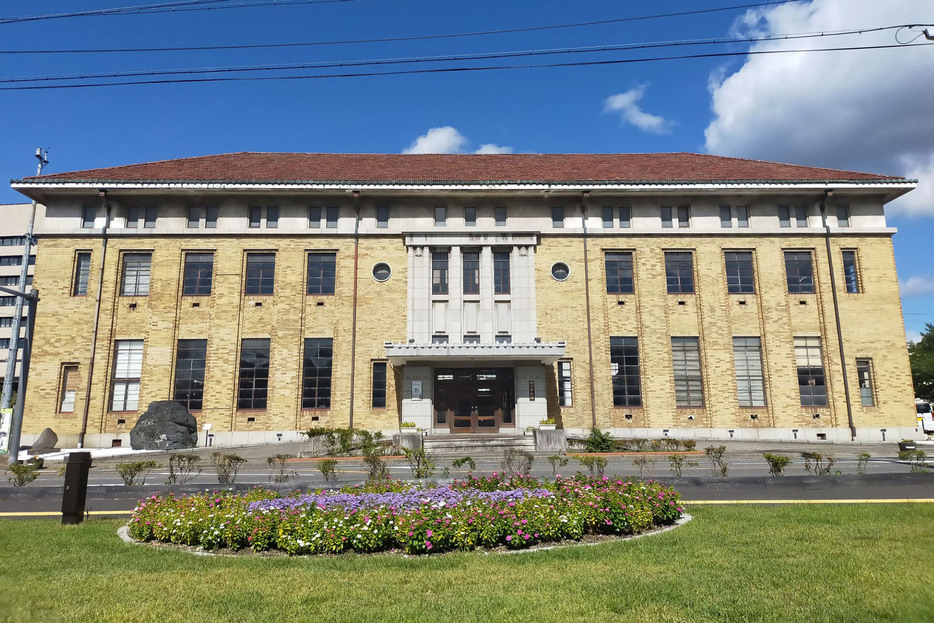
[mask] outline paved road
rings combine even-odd
[[[606,475],[640,476],[660,480],[677,487],[686,502],[720,503],[730,501],[845,500],[934,500],[934,473],[911,473],[911,467],[897,460],[895,444],[860,445],[856,444],[778,444],[730,442],[724,459],[728,466],[728,477],[713,475],[710,462],[702,453],[685,457],[681,477],[677,477],[666,453],[645,456],[647,462],[641,466],[635,456],[607,456]],[[149,473],[144,486],[126,487],[115,470],[117,462],[151,458],[164,465],[168,460],[167,453],[151,453],[128,457],[96,458],[90,474],[87,508],[92,514],[116,511],[129,512],[140,498],[158,492],[174,491],[178,494],[220,488],[210,462],[210,449],[198,449],[204,468],[203,473],[186,486],[165,486],[168,471],[161,467]],[[37,512],[56,513],[60,511],[63,478],[57,474],[57,464],[50,462],[36,481],[22,488],[0,485],[0,516]],[[247,459],[236,480],[235,490],[244,490],[254,486],[272,486],[272,472],[265,458],[277,453],[301,454],[301,444],[276,444],[271,446],[253,446],[229,450]],[[288,468],[295,474],[281,489],[288,490],[320,487],[326,485],[315,461],[292,461]],[[362,482],[367,476],[366,465],[358,458],[339,460],[337,486]],[[818,476],[806,471],[801,452],[818,452],[836,457],[830,475]],[[792,464],[782,478],[770,477],[762,452],[782,453],[792,458]],[[451,467],[452,457],[437,457],[435,479],[444,481],[465,476],[466,471]],[[475,456],[475,475],[502,471],[502,455]],[[392,478],[412,480],[411,469],[405,459],[387,459]],[[532,475],[553,478],[553,468],[546,454],[537,454],[532,465]],[[557,466],[557,473],[565,475],[587,470],[574,456],[568,456],[567,466]],[[857,455],[864,452],[872,456],[862,467]]]

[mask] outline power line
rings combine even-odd
[[[136,53],[233,50],[322,46],[401,42],[498,35],[614,24],[635,21],[667,18],[783,4],[800,0],[779,0],[765,3],[750,4],[674,13],[669,13],[581,22],[482,31],[429,35],[348,40],[336,40],[316,42],[293,42],[287,43],[160,47],[142,48],[49,49],[45,50],[0,50],[0,54],[17,55],[40,54],[124,53]]]
[[[275,6],[311,4],[327,4],[349,2],[361,0],[255,0],[230,4],[234,0],[180,0],[173,2],[166,2],[157,4],[52,14],[45,14],[7,18],[0,18],[0,25],[43,20],[95,16],[106,16],[136,14],[151,14],[171,12],[182,12]],[[724,7],[606,20],[580,24],[587,25],[606,24],[696,15],[735,10],[785,4],[801,0],[774,0],[772,1]],[[572,27],[577,25],[559,25],[522,29],[511,29],[478,34],[494,34],[556,28]],[[443,35],[434,36],[372,40],[373,42],[380,41],[412,40],[426,38],[442,38],[446,36],[465,36],[463,35]],[[178,48],[182,50],[215,49],[210,47],[204,48]],[[222,46],[221,49],[236,49],[241,46]],[[55,50],[47,53],[60,53]],[[174,47],[166,50],[175,51]]]
[[[329,4],[360,1],[361,0],[258,0],[229,4],[236,0],[178,0],[170,2],[92,10],[0,18],[0,25],[55,19],[141,14],[151,14],[171,12],[181,12],[243,8],[274,5],[279,6],[305,4],[309,5],[318,4]]]
[[[290,64],[191,68],[63,75],[57,76],[0,78],[0,83],[52,82],[71,80],[110,79],[149,76],[163,76],[197,74],[256,72],[261,71],[290,71],[308,69],[322,69],[340,67],[363,67],[377,65],[393,65],[418,63],[461,62],[535,56],[566,54],[579,54],[644,49],[706,45],[718,45],[734,43],[755,43],[780,40],[793,40],[841,36],[901,29],[906,25],[893,25],[864,29],[858,29],[817,33],[776,34],[764,37],[682,40],[578,47],[479,53],[470,54],[353,60]]]
[[[182,78],[159,80],[137,80],[131,81],[57,85],[14,86],[0,87],[0,91],[67,89],[144,85],[207,83],[220,82],[331,79],[428,74],[542,68],[560,68],[624,64],[665,61],[794,53],[835,52],[919,47],[934,45],[934,43],[906,44],[894,44],[867,46],[849,46],[845,47],[777,50],[761,50],[709,53],[686,55],[559,63],[524,64],[424,69],[411,69],[380,72],[365,72],[334,74],[314,74],[294,76],[242,76],[199,78]]]

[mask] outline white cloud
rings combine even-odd
[[[451,126],[444,126],[429,129],[427,133],[418,137],[410,146],[401,153],[405,154],[452,154],[465,153],[470,141],[455,128]],[[473,153],[482,154],[504,154],[513,153],[513,147],[501,146],[491,143],[484,143]]]
[[[500,146],[490,143],[484,143],[474,152],[477,154],[509,154],[514,152],[513,147],[504,146]]]
[[[709,78],[714,118],[705,131],[707,150],[712,153],[897,175],[920,179],[920,187],[888,207],[889,213],[934,216],[934,114],[930,113],[934,94],[934,48],[925,46],[897,49],[748,56],[742,66],[733,73],[720,69]],[[814,0],[749,11],[733,25],[736,32],[758,34],[823,32],[917,22],[930,12],[930,0]],[[876,33],[757,43],[752,50],[793,49],[894,44],[895,30]],[[920,33],[917,29],[898,33],[903,41]]]
[[[907,341],[918,343],[921,339],[921,333],[918,331],[906,330],[906,337]]]
[[[467,140],[456,128],[449,126],[430,128],[427,133],[418,137],[403,154],[425,154],[434,153],[449,154],[460,153],[461,149],[467,144]]]
[[[900,292],[902,297],[920,296],[934,294],[934,278],[927,276],[913,276],[904,281],[899,281]]]
[[[670,134],[673,123],[660,116],[651,114],[642,110],[638,105],[645,92],[646,85],[642,84],[627,91],[610,96],[604,101],[604,112],[619,112],[622,121],[630,124],[646,132],[658,134]]]

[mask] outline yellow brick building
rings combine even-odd
[[[913,396],[891,239],[883,205],[916,185],[904,178],[693,154],[521,155],[242,154],[183,159],[14,180],[13,187],[45,205],[34,284],[40,296],[24,423],[24,441],[50,426],[63,442],[99,446],[123,442],[151,400],[179,400],[212,432],[216,444],[295,438],[310,426],[346,426],[391,431],[408,421],[435,433],[520,432],[550,416],[571,433],[598,427],[622,436],[694,438],[880,440],[913,433]]]

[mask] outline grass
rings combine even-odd
[[[668,533],[632,541],[513,555],[456,554],[413,558],[386,555],[313,558],[261,557],[208,557],[125,544],[116,536],[117,520],[92,520],[78,526],[63,526],[51,521],[0,521],[0,545],[5,555],[0,567],[0,621],[113,621],[120,622],[307,621],[588,621],[625,620],[632,623],[750,621],[917,622],[934,619],[934,584],[929,579],[934,553],[934,504],[696,507],[688,510],[696,517],[688,525]]]

